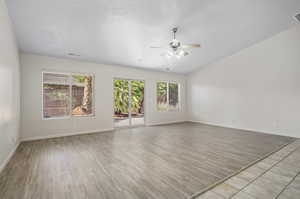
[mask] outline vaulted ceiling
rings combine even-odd
[[[234,53],[288,28],[297,23],[293,18],[300,9],[300,0],[228,0],[224,1],[218,0],[152,0],[7,0],[8,9],[14,24],[18,42],[21,51],[52,56],[86,60],[101,63],[124,66],[138,67],[157,70],[164,70],[169,67],[174,72],[187,73],[207,64]],[[150,46],[168,44],[172,37],[171,30],[174,26],[179,27],[177,38],[181,41],[187,43],[200,43],[203,48],[190,50],[190,55],[179,60],[162,57],[163,49],[151,49]],[[81,56],[69,56],[70,52]]]

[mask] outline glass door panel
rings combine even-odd
[[[144,81],[135,80],[131,80],[130,83],[131,97],[130,97],[131,117],[131,125],[144,125],[144,91],[145,85]]]
[[[115,127],[122,127],[129,126],[130,124],[130,115],[129,108],[130,102],[129,104],[130,96],[129,97],[130,93],[129,91],[130,89],[129,81],[127,80],[118,79],[114,79],[114,113],[113,118]]]

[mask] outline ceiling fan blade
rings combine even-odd
[[[159,46],[150,46],[150,48],[163,48],[165,47]]]
[[[150,48],[161,48],[166,49],[170,47],[169,44],[159,44],[157,45],[151,45]]]
[[[184,45],[180,46],[183,48],[199,48],[202,46],[199,44],[186,44]]]

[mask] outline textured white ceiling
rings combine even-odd
[[[109,64],[138,67],[157,70],[163,70],[167,67],[171,68],[173,72],[184,73],[190,72],[197,68],[238,51],[288,28],[297,22],[292,18],[300,9],[300,0],[184,0],[46,0],[7,0],[10,15],[14,23],[19,45],[22,51],[59,57],[69,57],[68,53],[80,54],[80,57],[71,57],[73,58]],[[180,60],[168,60],[160,56],[163,50],[149,48],[149,46],[168,43],[172,36],[170,30],[175,26],[179,26],[178,39],[187,43],[200,43],[203,48],[190,50],[192,54]]]

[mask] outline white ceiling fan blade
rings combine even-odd
[[[150,46],[150,48],[163,48],[165,47],[159,46]]]
[[[163,44],[164,45],[151,46],[149,47],[152,48],[162,48],[166,49],[170,47],[171,46],[167,45]]]
[[[202,46],[199,44],[184,44],[186,45],[182,45],[181,48],[186,48],[184,49],[189,48],[199,48]]]

